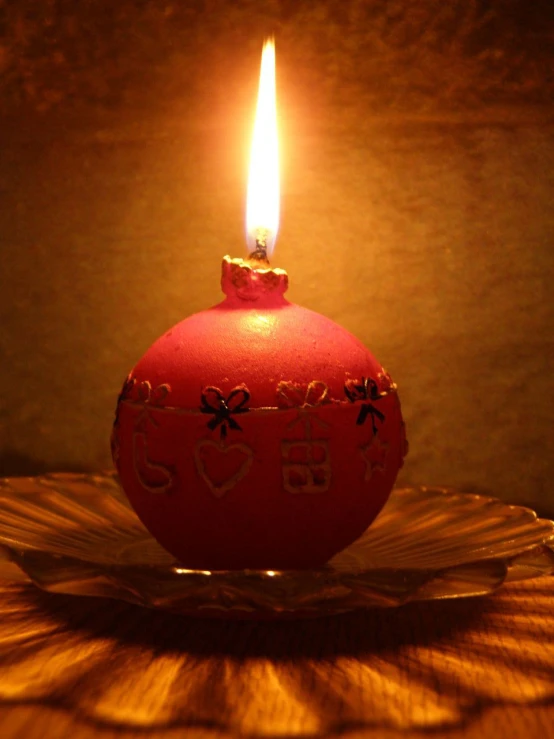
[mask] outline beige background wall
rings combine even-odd
[[[46,470],[103,468],[111,465],[108,442],[116,397],[125,375],[157,336],[180,319],[218,301],[221,256],[244,254],[243,223],[247,149],[261,44],[266,29],[277,30],[283,169],[282,227],[273,263],[290,271],[290,298],[339,321],[367,344],[399,384],[411,450],[400,482],[453,485],[498,495],[554,516],[554,125],[550,58],[538,42],[549,3],[517,4],[522,16],[504,16],[502,2],[388,3],[384,6],[350,0],[314,4],[244,0],[231,7],[222,1],[161,7],[124,1],[115,16],[106,1],[104,21],[87,6],[70,6],[43,25],[12,7],[13,30],[23,23],[28,36],[6,35],[11,54],[1,91],[0,207],[0,475],[33,474]]]
[[[411,448],[402,481],[470,487],[554,512],[554,408],[554,322],[552,234],[554,230],[554,148],[552,124],[496,121],[424,122],[396,119],[368,122],[345,138],[338,131],[301,120],[301,112],[283,122],[283,222],[274,262],[290,271],[292,299],[335,319],[363,339],[399,383]],[[0,468],[3,475],[54,469],[95,469],[109,466],[108,441],[114,404],[122,379],[153,340],[174,322],[219,300],[219,265],[223,253],[242,254],[244,165],[247,118],[238,117],[227,126],[189,127],[176,112],[173,116],[82,130],[15,132],[2,157],[3,221],[0,362]]]

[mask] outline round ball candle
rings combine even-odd
[[[183,320],[154,343],[131,372],[121,392],[113,435],[113,454],[124,490],[141,520],[160,543],[190,569],[278,569],[318,567],[361,535],[382,508],[394,483],[406,449],[398,395],[391,378],[359,340],[328,318],[285,300],[288,277],[284,270],[254,267],[242,260],[224,257],[222,287],[226,297],[222,303]]]
[[[206,570],[245,569],[283,570],[321,566],[365,531],[388,499],[407,448],[396,386],[381,365],[354,336],[324,316],[287,301],[288,276],[284,270],[270,268],[268,260],[278,227],[279,192],[273,46],[265,45],[263,55],[251,158],[247,212],[247,236],[252,252],[248,260],[223,258],[221,285],[226,298],[220,304],[183,320],[153,344],[129,375],[119,396],[112,438],[112,452],[123,489],[142,522],[156,538],[185,568]]]

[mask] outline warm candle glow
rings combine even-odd
[[[247,197],[246,220],[247,243],[250,251],[254,251],[260,239],[264,241],[268,257],[272,253],[276,238],[279,222],[279,173],[275,73],[275,49],[273,40],[267,40],[263,46],[259,88],[251,151]]]

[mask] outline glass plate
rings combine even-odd
[[[320,569],[292,571],[192,571],[180,566],[146,531],[128,504],[114,473],[95,475],[63,473],[37,477],[0,479],[0,577],[15,580],[32,580],[38,587],[51,592],[116,598],[144,606],[203,616],[231,615],[260,617],[326,615],[366,607],[398,606],[409,601],[481,595],[491,592],[506,582],[530,578],[554,572],[554,522],[538,519],[533,511],[491,498],[441,488],[413,487],[394,490],[385,508],[364,535]]]

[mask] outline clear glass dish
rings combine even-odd
[[[504,583],[554,572],[554,522],[538,519],[533,511],[491,498],[441,488],[415,487],[396,489],[376,521],[361,538],[320,569],[295,571],[191,571],[179,565],[146,531],[127,502],[114,473],[95,475],[61,473],[29,478],[0,478],[0,577],[13,580],[30,580],[42,589],[53,592],[114,598],[149,607],[201,616],[290,617],[328,615],[361,608],[398,606],[410,601],[482,595],[493,591]]]

